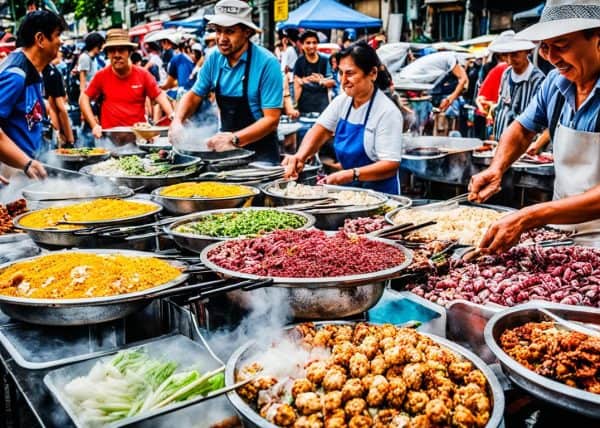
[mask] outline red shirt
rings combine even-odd
[[[490,70],[488,74],[482,83],[480,87],[478,95],[483,96],[488,100],[496,103],[498,99],[501,80],[502,75],[508,66],[508,64],[504,62],[498,64]]]
[[[92,99],[96,99],[102,94],[103,98],[100,119],[102,128],[110,128],[118,126],[131,126],[137,122],[145,122],[145,101],[147,96],[154,100],[161,92],[161,91],[154,77],[146,69],[133,65],[130,73],[124,78],[120,78],[109,65],[96,73],[85,92]]]

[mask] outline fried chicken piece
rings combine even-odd
[[[475,417],[469,409],[461,405],[457,405],[454,410],[451,423],[453,427],[462,428],[471,428],[476,426],[476,422]]]
[[[302,378],[294,380],[291,392],[293,398],[296,398],[299,394],[307,392],[314,392],[315,388],[314,384],[306,378]]]
[[[355,325],[352,338],[352,342],[357,345],[361,344],[366,337],[372,334],[372,328],[368,323],[360,322]]]
[[[373,422],[371,418],[368,414],[364,415],[357,415],[352,417],[349,422],[349,428],[367,428],[371,427]]]
[[[347,379],[345,373],[341,372],[338,368],[331,368],[327,371],[322,383],[322,385],[325,391],[341,390]]]
[[[433,423],[442,425],[446,426],[450,418],[451,413],[449,408],[446,405],[443,400],[439,399],[431,399],[427,404],[425,408],[425,414],[429,419]]]
[[[297,418],[297,416],[293,408],[288,404],[276,403],[272,402],[267,404],[261,408],[260,413],[261,416],[271,422],[277,425],[285,427],[293,425]]]
[[[402,378],[406,384],[409,389],[415,390],[419,390],[421,387],[424,371],[424,366],[420,363],[416,363],[414,364],[407,364],[404,368],[402,374]]]
[[[295,399],[294,404],[303,415],[309,415],[321,411],[322,406],[321,401],[319,395],[313,392],[305,392],[299,394]]]
[[[353,327],[349,325],[342,325],[337,327],[334,332],[334,336],[333,340],[334,344],[337,344],[345,342],[351,342],[353,333]]]
[[[340,366],[348,367],[351,357],[355,354],[355,349],[351,342],[342,342],[334,345],[332,350],[331,361],[335,364],[342,365]]]
[[[395,339],[392,337],[386,337],[382,339],[381,339],[379,343],[379,346],[382,351],[384,351],[395,346],[396,346]]]
[[[342,389],[342,401],[345,402],[349,400],[354,398],[358,398],[362,397],[365,393],[365,389],[362,383],[361,379],[354,378],[348,380],[344,385]]]
[[[450,376],[454,381],[461,382],[467,374],[469,374],[474,368],[473,364],[468,361],[457,361],[459,362],[454,362],[448,365],[448,372]]]
[[[428,396],[425,392],[419,391],[408,391],[406,398],[404,402],[404,409],[408,412],[412,414],[417,414],[423,412],[429,400]]]
[[[306,367],[306,378],[316,386],[321,384],[327,372],[327,364],[323,361],[315,361],[311,363]]]
[[[323,428],[323,420],[321,413],[316,413],[309,416],[302,416],[295,421],[293,428]]]
[[[385,362],[389,365],[397,365],[405,363],[405,357],[404,348],[398,345],[396,345],[390,348],[389,348],[384,351],[383,355]]]
[[[374,379],[376,375],[372,374],[367,374],[366,376],[361,379],[364,389],[368,391],[370,389]]]
[[[364,414],[367,409],[367,404],[365,400],[361,398],[355,398],[350,400],[345,404],[344,409],[346,413],[350,418],[355,416]]]
[[[350,375],[355,378],[361,378],[367,375],[369,371],[369,360],[366,355],[360,353],[356,353],[349,359],[349,367]]]
[[[317,331],[313,339],[313,343],[315,347],[329,347],[331,344],[333,336],[333,331],[324,328]]]
[[[389,380],[389,389],[387,394],[386,399],[389,405],[395,408],[400,409],[402,408],[402,405],[406,396],[407,388],[405,382],[400,378],[393,378]]]
[[[370,407],[379,407],[383,402],[389,390],[389,383],[385,377],[380,375],[376,375],[373,379],[367,395],[367,402]]]
[[[328,413],[334,412],[333,411],[342,407],[342,391],[330,391],[324,395],[323,402],[323,409]]]
[[[453,399],[455,406],[460,404],[461,405],[469,407],[466,404],[470,397],[478,395],[483,394],[482,390],[477,384],[471,383],[464,386],[457,388],[454,394]]]

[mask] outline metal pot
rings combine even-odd
[[[542,307],[555,313],[561,317],[569,320],[594,323],[598,324],[600,317],[600,310],[594,308],[580,307],[542,302],[537,302],[533,304],[526,304],[504,310],[493,316],[487,324],[484,332],[485,342],[500,362],[503,370],[513,382],[529,393],[553,404],[574,412],[595,418],[600,418],[600,395],[578,389],[537,374],[514,360],[503,351],[499,343],[500,337],[505,330],[514,328],[529,322],[537,322],[548,320],[536,307]]]
[[[156,188],[152,193],[152,199],[159,203],[169,212],[178,215],[194,213],[200,211],[236,208],[242,207],[250,203],[254,197],[260,194],[260,189],[250,186],[244,186],[248,191],[247,195],[236,196],[216,198],[207,198],[197,197],[191,198],[175,197],[160,195],[164,187]]]
[[[419,333],[428,337],[437,343],[449,349],[471,361],[475,367],[481,371],[487,379],[489,387],[488,393],[492,400],[493,407],[486,428],[494,428],[502,425],[503,414],[505,403],[502,387],[492,371],[479,357],[462,347],[440,337],[424,333]],[[264,344],[257,341],[250,341],[237,349],[227,361],[225,376],[226,386],[233,385],[236,378],[236,374],[243,364],[248,363],[250,357],[261,351],[268,352],[269,344]],[[245,427],[260,428],[276,428],[278,427],[263,418],[245,401],[235,391],[229,392],[227,397],[238,413]],[[317,322],[315,326],[324,326],[334,324],[342,324],[353,325],[349,322],[336,321],[332,322]],[[294,326],[289,326],[282,333],[286,332],[294,328]]]
[[[177,232],[176,229],[180,226],[188,223],[197,221],[202,218],[210,215],[245,211],[250,210],[272,210],[272,208],[256,207],[251,208],[235,209],[226,209],[206,211],[201,213],[197,213],[182,217],[173,223],[164,227],[164,232],[180,247],[195,252],[199,253],[208,245],[230,240],[236,238],[227,238],[217,237],[195,234]],[[305,218],[306,222],[300,229],[309,229],[314,225],[315,219],[312,215],[298,211],[280,209],[280,211],[298,215]]]
[[[46,155],[45,161],[52,165],[69,170],[77,171],[87,165],[94,164],[109,159],[111,155],[110,152],[92,155],[70,155],[60,154],[55,151],[52,151]]]
[[[228,297],[244,309],[253,309],[253,302],[261,301],[269,301],[269,296],[274,294],[283,295],[290,308],[290,312],[295,318],[310,319],[336,319],[359,314],[373,307],[381,298],[387,280],[394,278],[412,262],[412,254],[404,247],[394,242],[380,238],[368,238],[391,245],[401,250],[405,256],[405,261],[401,264],[388,269],[364,274],[346,276],[322,278],[287,278],[275,277],[271,288],[263,290],[256,290],[244,293],[229,293]],[[205,266],[224,277],[255,280],[264,280],[270,277],[242,273],[225,269],[211,262],[207,257],[210,251],[224,242],[212,244],[203,249],[200,255],[200,259]]]

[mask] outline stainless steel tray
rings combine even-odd
[[[503,351],[499,343],[499,338],[505,330],[522,325],[527,322],[535,322],[545,320],[545,316],[535,308],[542,307],[549,310],[566,319],[600,324],[600,309],[557,304],[546,302],[536,302],[522,305],[504,310],[494,315],[486,325],[484,335],[487,345],[499,360],[503,370],[513,382],[529,393],[553,404],[583,415],[600,419],[600,394],[596,394],[571,387],[559,382],[537,374],[515,361]]]

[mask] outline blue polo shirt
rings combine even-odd
[[[14,51],[0,65],[0,128],[10,139],[30,157],[36,157],[42,146],[42,121],[45,115],[45,110],[43,102],[43,80],[41,76],[22,51]]]
[[[178,86],[188,90],[192,87],[193,83],[190,79],[190,75],[194,68],[194,64],[192,60],[186,55],[182,53],[174,55],[168,65],[168,74],[172,77],[177,80]]]
[[[578,131],[595,132],[595,126],[597,118],[600,113],[600,78],[598,79],[592,92],[577,111],[575,105],[576,89],[575,84],[559,74],[558,70],[552,70],[542,83],[540,88],[523,113],[516,119],[529,131],[539,132],[548,127],[553,116],[559,92],[566,98],[560,114],[559,124]]]
[[[283,79],[278,61],[274,55],[264,48],[251,44],[252,55],[249,73],[248,94],[249,106],[256,120],[260,119],[263,115],[262,109],[277,109],[282,107],[283,99]],[[244,52],[236,65],[232,68],[225,57],[218,50],[207,57],[206,61],[201,69],[192,91],[199,96],[205,97],[216,88],[217,79],[220,71],[220,80],[219,84],[222,95],[239,97],[243,95],[243,87],[242,83],[248,52]]]

